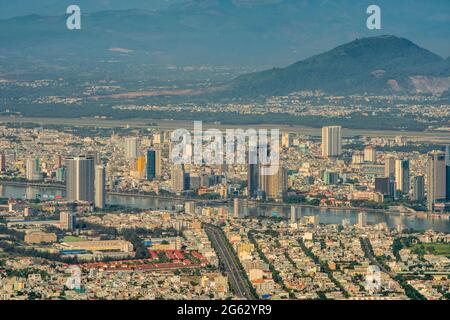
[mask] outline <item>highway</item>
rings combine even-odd
[[[224,263],[226,271],[230,281],[231,286],[238,297],[245,299],[253,300],[254,298],[247,281],[240,269],[237,260],[238,259],[235,254],[229,246],[228,240],[225,237],[223,231],[216,227],[208,225],[204,225],[205,231],[209,236],[212,242],[213,246],[216,250],[218,254],[220,260]]]
[[[365,251],[366,256],[371,262],[379,267],[381,271],[389,275],[390,277],[394,278],[398,275],[397,274],[389,270],[377,260],[375,256],[372,253],[370,248],[369,241],[366,237],[361,237],[360,239],[362,246],[364,253]]]

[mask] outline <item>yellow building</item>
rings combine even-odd
[[[123,240],[100,240],[96,241],[82,241],[66,243],[62,244],[64,245],[72,250],[78,250],[99,251],[116,251],[129,252],[133,251],[133,246],[130,242]]]
[[[145,172],[146,161],[145,156],[139,156],[137,160],[137,170],[140,176],[143,177]]]

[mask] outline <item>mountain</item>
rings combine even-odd
[[[260,72],[242,75],[218,89],[219,95],[231,97],[256,97],[261,96],[284,95],[297,91],[306,90],[318,90],[332,94],[355,94],[368,93],[377,94],[401,92],[406,93],[442,93],[450,87],[450,69],[449,59],[444,59],[406,39],[393,36],[381,36],[358,39],[347,44],[339,46],[329,51],[295,63],[283,68],[276,68]]]
[[[0,19],[5,19],[19,16],[32,15],[55,16],[64,14],[68,6],[75,4],[79,6],[82,10],[89,13],[108,10],[124,10],[133,9],[156,10],[169,7],[171,5],[183,2],[185,0],[129,0],[125,1],[121,0],[79,0],[75,1],[71,0],[22,0],[18,1],[2,1],[0,15]]]
[[[450,33],[450,20],[446,14],[450,9],[450,2],[446,0],[436,0],[432,2],[403,0],[380,0],[376,2],[382,9],[382,31],[372,31],[366,28],[367,6],[373,4],[371,0],[247,0],[78,0],[82,13],[82,31],[68,31],[65,26],[65,10],[70,0],[22,0],[18,1],[3,1],[2,8],[3,17],[9,17],[13,14],[20,14],[24,16],[0,20],[0,56],[16,56],[33,59],[33,63],[51,65],[60,60],[75,63],[79,60],[82,67],[86,59],[103,60],[118,56],[125,59],[123,52],[133,53],[127,62],[133,63],[137,56],[153,64],[212,65],[254,66],[260,69],[269,66],[283,66],[326,50],[331,47],[359,38],[385,34],[394,34],[410,39],[444,56],[450,55],[450,43],[447,38]],[[111,55],[110,48],[126,49]]]

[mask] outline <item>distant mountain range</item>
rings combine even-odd
[[[118,57],[132,63],[140,57],[149,63],[160,64],[232,65],[264,67],[271,66],[283,66],[359,37],[378,36],[385,34],[395,34],[412,40],[444,57],[450,55],[450,43],[447,38],[450,33],[450,0],[421,1],[399,0],[377,0],[382,9],[382,31],[371,31],[366,28],[366,8],[374,1],[368,0],[152,0],[79,0],[74,2],[67,0],[22,0],[18,1],[2,1],[0,17],[9,19],[0,20],[0,56],[13,56],[28,57],[45,64],[68,59],[74,64],[78,60]],[[65,8],[73,2],[79,4],[82,10],[82,31],[68,31],[65,27]],[[111,53],[110,48],[120,48]],[[11,18],[14,14],[24,16]]]
[[[243,75],[217,89],[216,95],[230,97],[251,97],[285,95],[293,92],[305,90],[319,90],[326,93],[339,95],[350,94],[384,94],[401,93],[442,94],[450,88],[450,59],[445,59],[405,39],[389,35],[359,39],[329,51],[295,63],[284,68],[276,68],[260,72]]]

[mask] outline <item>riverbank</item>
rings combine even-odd
[[[394,212],[382,209],[376,209],[360,207],[347,207],[325,206],[317,206],[305,204],[292,204],[277,202],[264,202],[253,200],[243,199],[243,202],[248,205],[267,207],[276,207],[289,208],[293,205],[298,208],[318,209],[327,210],[341,210],[348,211],[346,210],[363,211],[373,213],[396,213]],[[154,199],[181,201],[190,201],[200,203],[222,204],[229,205],[233,204],[231,199],[210,199],[192,198],[173,195],[155,195],[133,192],[107,192],[107,195],[115,196],[136,197]],[[65,186],[60,184],[45,183],[21,181],[0,180],[0,185],[7,185],[21,187],[32,187],[65,190]]]
[[[434,230],[439,232],[450,233],[450,223],[449,219],[443,219],[427,215],[416,214],[411,216],[392,213],[384,210],[380,211],[369,211],[363,208],[357,210],[346,208],[334,208],[310,206],[299,204],[296,211],[296,221],[308,216],[316,216],[321,224],[332,224],[339,225],[345,220],[357,225],[360,211],[367,212],[367,223],[373,225],[384,223],[390,228],[398,228],[421,231]],[[183,206],[187,199],[183,197],[158,196],[130,193],[107,193],[106,202],[113,207],[148,210],[168,210],[173,211],[176,206]],[[4,182],[0,181],[0,197],[6,199],[34,199],[38,197],[46,199],[64,198],[64,186],[59,185],[54,189],[51,184],[44,183],[42,188],[38,187],[36,182],[29,184],[22,182]],[[275,217],[287,219],[291,219],[291,204],[269,203],[262,203],[242,200],[242,208],[239,212],[239,217]],[[206,205],[213,206],[224,205],[231,216],[234,212],[233,207],[233,201],[219,203],[208,202],[199,202],[199,207]]]

